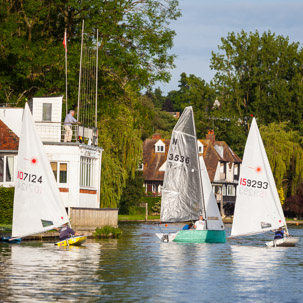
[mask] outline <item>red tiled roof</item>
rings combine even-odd
[[[146,139],[143,144],[143,162],[144,166],[143,171],[143,175],[145,180],[163,181],[164,177],[164,171],[159,171],[160,167],[163,165],[166,160],[169,146],[170,140],[160,139],[165,145],[165,152],[159,153],[160,152],[155,152],[155,144],[160,140],[158,139]]]
[[[0,121],[0,150],[18,150],[19,140],[18,136],[1,120]]]
[[[213,182],[217,168],[218,162],[229,162],[242,163],[241,159],[236,155],[224,141],[215,141],[214,144],[210,140],[206,139],[198,139],[204,145],[203,151],[203,155],[206,166],[209,176],[211,182]],[[166,140],[162,139],[161,140],[165,145],[165,153],[155,153],[155,145],[160,139],[146,139],[143,144],[143,160],[144,164],[143,175],[145,180],[163,181],[164,177],[164,172],[160,172],[159,169],[164,163],[166,161],[170,140]],[[223,148],[223,156],[222,158],[215,148],[216,145]]]

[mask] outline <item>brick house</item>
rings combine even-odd
[[[211,129],[206,136],[206,139],[198,139],[198,151],[200,156],[203,156],[216,199],[218,203],[222,215],[229,215],[233,214],[234,205],[236,198],[236,188],[238,183],[240,171],[241,160],[224,141],[216,141],[214,132]],[[163,183],[165,170],[166,160],[170,142],[170,140],[162,139],[160,134],[154,134],[151,139],[146,139],[143,144],[143,171],[145,191],[154,195],[161,195],[161,191]]]

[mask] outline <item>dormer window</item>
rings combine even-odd
[[[164,150],[164,146],[157,146],[157,152],[163,152]]]
[[[155,145],[155,152],[158,153],[165,153],[165,144],[161,141],[163,140],[158,140],[156,144]]]
[[[198,140],[198,153],[200,154],[204,153],[203,152],[204,147],[202,143]]]

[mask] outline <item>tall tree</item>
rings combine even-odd
[[[267,126],[261,126],[260,130],[267,154],[278,189],[282,188],[286,196],[294,195],[297,191],[299,185],[303,183],[303,149],[300,143],[303,139],[299,134],[299,133],[290,129],[285,122],[280,123],[272,123]]]
[[[92,0],[78,1],[48,0],[44,1],[34,0],[18,0],[14,1],[0,0],[0,102],[15,103],[22,105],[26,98],[35,95],[43,95],[62,94],[65,90],[64,65],[64,50],[62,44],[64,29],[67,28],[69,103],[71,107],[77,104],[77,95],[82,20],[85,20],[85,43],[89,46],[95,44],[95,30],[99,29],[99,82],[98,105],[100,144],[104,149],[102,172],[101,203],[102,207],[116,207],[120,199],[122,190],[129,175],[133,176],[141,157],[140,125],[139,96],[141,89],[149,87],[156,81],[168,81],[170,77],[168,70],[172,67],[175,56],[167,51],[173,46],[174,31],[169,28],[170,22],[180,16],[177,0],[118,0],[106,1]]]
[[[213,83],[219,93],[218,98],[221,104],[229,113],[230,117],[234,116],[244,123],[246,118],[251,114],[258,116],[260,121],[265,124],[275,122],[290,121],[290,126],[297,130],[302,120],[303,106],[303,83],[302,79],[303,69],[303,51],[299,47],[299,43],[290,43],[288,37],[276,36],[270,32],[265,32],[261,35],[257,32],[248,34],[242,30],[240,34],[229,33],[227,37],[221,39],[222,45],[219,46],[219,53],[212,53],[211,68],[216,70]]]

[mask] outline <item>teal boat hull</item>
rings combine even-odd
[[[226,243],[226,235],[225,230],[180,230],[176,235],[176,236],[173,241],[175,242],[192,243]]]

